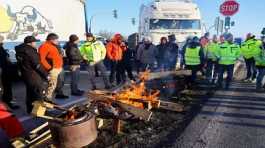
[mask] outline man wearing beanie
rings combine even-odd
[[[78,87],[79,78],[80,72],[80,65],[83,59],[81,55],[80,51],[78,47],[79,40],[78,36],[73,34],[69,37],[69,41],[64,45],[64,49],[66,50],[66,54],[70,68],[71,74],[71,94],[75,96],[82,96],[84,93],[84,91],[80,90]]]

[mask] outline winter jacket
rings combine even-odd
[[[59,69],[63,67],[63,58],[60,53],[56,45],[53,45],[51,42],[47,41],[39,47],[39,49],[40,59],[41,63],[46,70],[49,71],[54,68]]]
[[[165,44],[161,44],[157,45],[158,54],[157,57],[158,62],[162,62],[162,63],[166,61],[166,58],[169,58],[165,56],[167,55],[166,52],[170,52],[167,50],[169,49],[168,45],[170,44],[167,43]]]
[[[127,65],[131,66],[132,62],[133,64],[134,58],[134,51],[133,50],[128,48],[125,52],[124,50],[122,61],[125,65]]]
[[[110,60],[115,61],[121,61],[123,56],[123,52],[126,50],[126,46],[121,44],[121,36],[120,34],[116,34],[112,40],[107,45],[107,56]]]
[[[137,58],[141,63],[146,64],[154,64],[157,60],[158,50],[156,46],[152,44],[149,45],[143,44],[141,45],[140,45],[138,50],[137,53]]]
[[[8,68],[10,64],[9,57],[9,55],[2,45],[0,43],[0,66],[2,69],[3,70],[9,69]]]
[[[48,74],[48,73],[44,68],[40,62],[39,53],[38,55],[37,49],[34,48],[26,44],[20,44],[20,45],[15,47],[16,52],[16,56],[19,68],[22,74],[22,78],[25,80],[26,84],[30,85],[32,87],[42,87],[44,80],[47,80]]]
[[[69,65],[80,65],[80,63],[81,63],[83,59],[79,49],[78,50],[78,45],[75,44],[70,42],[68,42],[64,45],[64,49],[66,50],[66,55],[68,59]]]
[[[99,41],[95,41],[91,42],[85,42],[80,48],[81,54],[85,60],[89,61],[87,62],[96,63],[104,60],[106,56],[106,49],[103,43]]]
[[[169,53],[168,58],[169,56],[169,61],[176,61],[178,56],[179,48],[178,44],[171,42],[169,42],[168,45],[169,50],[168,55]]]

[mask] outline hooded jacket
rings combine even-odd
[[[107,56],[110,60],[115,61],[121,61],[123,56],[123,52],[126,50],[126,46],[124,45],[122,45],[122,36],[120,34],[116,34],[111,41],[111,43],[110,41],[107,45]]]
[[[44,85],[43,84],[43,80],[46,80],[48,75],[48,72],[45,70],[40,62],[40,59],[38,54],[37,49],[34,48],[26,44],[20,44],[20,45],[15,47],[16,52],[16,56],[18,63],[19,69],[20,69],[22,74],[22,78],[25,80],[26,84],[33,86],[31,87],[36,87]]]

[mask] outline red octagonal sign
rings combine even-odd
[[[239,11],[239,3],[234,0],[228,0],[224,2],[220,7],[220,13],[224,15],[225,16],[231,16],[235,14]]]

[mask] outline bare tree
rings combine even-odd
[[[107,39],[108,40],[110,40],[113,36],[115,33],[107,30],[100,30],[98,33],[98,35]]]

